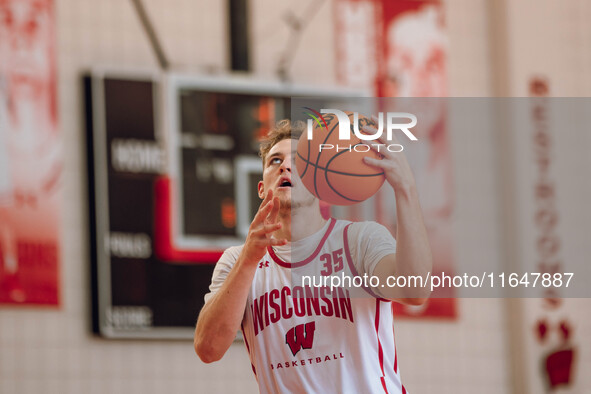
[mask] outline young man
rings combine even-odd
[[[320,274],[375,275],[383,285],[389,276],[427,275],[431,268],[431,254],[413,177],[406,159],[402,154],[385,152],[382,160],[367,159],[366,163],[384,170],[387,181],[394,189],[397,206],[397,242],[384,227],[374,222],[352,223],[340,220],[325,220],[320,213],[319,202],[301,183],[292,164],[294,141],[303,130],[303,125],[280,121],[261,145],[260,151],[263,162],[263,179],[258,186],[259,197],[264,200],[253,220],[244,245],[228,248],[216,265],[211,285],[197,323],[194,340],[195,351],[206,364],[221,359],[235,338],[237,330],[241,328],[254,372],[262,393],[281,392],[369,392],[406,393],[400,379],[394,340],[391,300],[418,305],[426,300],[428,291],[380,286],[365,289],[365,297],[351,297],[348,290],[292,285],[292,270],[304,268]]]

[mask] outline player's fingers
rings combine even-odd
[[[403,145],[399,144],[397,139],[393,135],[391,140],[387,140],[386,136],[382,135],[371,144],[367,144],[372,151],[376,152],[379,156],[384,158],[393,160],[397,160],[404,156],[403,151]],[[364,126],[364,128],[368,126]]]
[[[388,151],[386,144],[385,145],[383,141],[385,139],[382,137],[375,140],[370,143],[366,143],[367,146],[381,158],[393,159],[392,158],[393,153]],[[364,126],[364,130],[366,126]]]
[[[395,136],[392,132],[391,139],[387,139],[382,133],[382,136],[378,139],[383,143],[385,143],[389,141],[395,144],[399,144],[399,142],[396,136]],[[376,115],[372,115],[371,117],[373,121],[377,124],[379,124],[379,120]]]
[[[376,134],[377,133],[377,129],[375,126],[366,124],[361,127],[361,133],[364,134],[369,135],[371,136]]]
[[[269,202],[273,197],[273,192],[271,188],[266,194],[263,200],[260,205],[259,209]]]
[[[277,230],[281,228],[283,224],[279,223],[271,223],[260,226],[252,232],[255,236],[264,237],[268,234]]]
[[[260,208],[259,209],[254,218],[252,222],[252,225],[257,225],[263,222],[273,207],[273,201],[271,200],[272,201],[268,201],[265,205]]]
[[[264,225],[263,228],[264,233],[268,233],[273,232],[281,228],[282,227],[282,223],[278,222],[280,223],[272,223]]]
[[[272,223],[276,222],[280,206],[280,201],[278,197],[273,198],[273,207],[267,218],[268,222]]]
[[[289,242],[285,239],[277,239],[269,237],[268,238],[266,237],[267,238],[263,238],[256,240],[256,245],[260,247],[277,246],[282,246],[287,244]]]
[[[387,164],[385,160],[381,160],[372,158],[366,156],[366,157],[363,158],[363,160],[366,164],[379,168],[384,169],[384,170],[388,168]]]
[[[265,195],[259,206],[259,211],[269,202],[272,196],[272,190],[269,190]]]
[[[376,134],[377,130],[376,128],[371,126],[366,125],[362,127],[362,130],[365,134],[372,135]],[[388,141],[384,136],[384,134],[383,134],[375,140],[372,141],[373,144],[384,144]],[[375,149],[375,146],[371,148]]]
[[[287,239],[277,239],[271,238],[269,241],[270,245],[275,246],[282,246],[287,244]]]

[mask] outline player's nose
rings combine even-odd
[[[291,159],[290,157],[286,157],[282,162],[280,169],[281,172],[290,172],[291,174],[292,162],[291,164]]]

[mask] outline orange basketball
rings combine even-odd
[[[383,184],[385,177],[382,170],[364,163],[363,158],[367,156],[373,158],[380,159],[381,155],[370,148],[370,144],[376,141],[364,141],[357,137],[353,132],[354,113],[348,111],[351,127],[349,140],[339,140],[339,124],[336,116],[332,114],[327,114],[314,125],[312,140],[308,140],[307,132],[303,133],[298,142],[295,162],[298,173],[303,183],[311,193],[321,200],[333,205],[351,205],[364,201],[376,193]],[[373,121],[359,113],[358,119],[359,131],[365,125],[377,126]]]

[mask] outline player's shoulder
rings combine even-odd
[[[367,231],[388,231],[386,227],[378,222],[372,221],[358,221],[354,222],[344,221],[350,224],[350,231],[364,232]]]
[[[243,248],[244,244],[241,245],[233,246],[226,249],[224,251],[218,260],[216,265],[216,269],[222,271],[229,271],[233,267],[239,256]]]
[[[231,261],[235,261],[239,256],[244,246],[244,244],[240,244],[242,245],[232,246],[226,249],[225,250],[220,258],[220,260],[224,259],[225,260]]]
[[[349,222],[349,238],[350,240],[362,238],[383,237],[390,237],[392,236],[389,230],[383,225],[377,222],[373,221],[361,221],[357,222]]]

